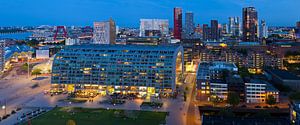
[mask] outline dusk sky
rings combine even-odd
[[[241,16],[243,7],[248,6],[252,6],[256,7],[259,13],[259,19],[265,19],[270,26],[294,26],[296,21],[300,20],[299,5],[300,7],[300,0],[0,0],[0,26],[48,25],[92,25],[93,21],[100,21],[109,19],[111,17],[115,20],[118,26],[126,26],[130,27],[139,25],[139,18],[156,18],[169,19],[172,27],[173,21],[173,7],[182,7],[184,12],[189,11],[194,12],[195,18],[195,23],[198,24],[208,23],[212,19],[216,19],[220,21],[220,23],[227,23],[228,17],[231,16]]]

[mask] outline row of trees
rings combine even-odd
[[[228,94],[227,103],[234,107],[238,105],[239,105],[240,101],[240,96],[235,92],[231,92]],[[272,95],[268,95],[266,99],[266,104],[270,105],[271,106],[275,105],[276,103],[276,98]],[[224,100],[216,95],[212,95],[210,99],[210,101],[214,104],[212,105],[216,105],[218,103],[224,102],[222,101]]]

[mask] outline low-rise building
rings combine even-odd
[[[249,103],[265,103],[266,99],[266,90],[267,84],[262,82],[261,80],[254,79],[250,79],[250,80],[245,82],[245,88],[246,102]]]
[[[276,99],[276,103],[279,103],[280,102],[280,98],[278,97],[280,97],[279,93],[281,92],[277,89],[271,84],[267,82],[266,95],[267,98],[270,94],[271,95]]]
[[[226,78],[226,82],[228,85],[228,93],[235,93],[239,95],[241,103],[242,102],[245,100],[245,85],[243,80],[241,76],[240,75],[234,74],[235,75],[230,75],[227,77]]]
[[[276,89],[273,85],[266,81],[258,79],[247,79],[245,82],[245,88],[246,102],[249,103],[266,103],[266,101],[269,95],[271,95],[276,99],[276,103],[278,103],[280,101],[279,98],[279,90]]]
[[[197,72],[197,99],[204,100],[209,100],[209,97],[212,95],[216,95],[221,98],[225,100],[227,99],[228,91],[228,85],[225,81],[226,74],[224,74],[228,71],[229,72],[233,72],[233,73],[238,71],[238,69],[235,64],[231,63],[219,62],[203,62],[199,64]]]
[[[298,90],[300,89],[300,77],[299,77],[292,73],[287,71],[281,70],[266,70],[267,73],[270,74],[271,78],[274,83],[283,85],[288,86],[293,89]]]
[[[39,59],[48,59],[50,55],[49,47],[45,46],[43,47],[38,47],[40,48],[36,50],[36,58]]]

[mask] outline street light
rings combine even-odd
[[[6,106],[4,105],[3,104],[2,108],[4,111],[4,117],[6,114]]]
[[[27,54],[27,58],[28,70],[28,74],[27,75],[29,76],[27,76],[29,80],[30,74],[30,70],[29,57],[30,59],[29,54],[31,54],[31,51],[28,51]]]

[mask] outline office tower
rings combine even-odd
[[[243,41],[258,41],[258,35],[259,37],[258,30],[258,14],[255,8],[253,7],[245,7],[247,8],[243,8],[243,15],[242,13],[243,17]]]
[[[211,30],[209,26],[207,25],[209,24],[203,24],[203,39],[204,41],[208,41],[210,38],[210,34]]]
[[[185,17],[185,24],[184,35],[185,39],[187,39],[192,38],[195,31],[194,20],[194,16],[192,12],[186,12]]]
[[[266,24],[266,21],[265,20],[261,20],[260,29],[260,38],[268,38],[268,28]]]
[[[97,93],[106,94],[120,93],[124,94],[133,93],[140,96],[151,95],[166,94],[170,95],[176,93],[176,85],[180,82],[182,82],[181,78],[184,71],[183,60],[183,47],[175,45],[174,46],[168,45],[150,46],[142,45],[75,45],[71,46],[67,46],[55,56],[60,58],[54,58],[51,81],[52,86],[59,85],[66,87],[68,92],[75,92],[77,87],[82,91],[93,91]]]
[[[228,26],[229,30],[229,33],[233,35],[231,36],[238,37],[239,37],[241,33],[240,18],[238,17],[229,17],[229,28]]]
[[[181,39],[182,27],[182,9],[180,8],[174,8],[174,37],[177,39]]]
[[[93,43],[96,44],[115,44],[116,40],[116,27],[115,22],[111,19],[108,21],[98,22],[94,22],[94,28],[93,39],[94,39]]]
[[[229,33],[229,31],[228,24],[223,24],[222,27],[222,32],[220,33],[225,34]]]
[[[211,38],[210,39],[214,41],[218,41],[220,38],[220,34],[219,25],[217,20],[211,20]]]
[[[169,31],[169,21],[166,19],[140,19],[140,35],[141,37],[150,36],[163,36],[168,35]]]
[[[5,41],[4,40],[0,40],[0,72],[4,70],[5,64]]]
[[[299,20],[296,24],[296,32],[295,30],[296,34],[296,38],[298,42],[299,41],[300,43],[300,22]]]

